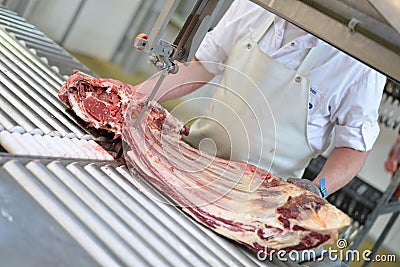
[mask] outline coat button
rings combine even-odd
[[[247,46],[248,49],[251,49],[252,48],[252,44],[248,43]]]
[[[302,78],[299,76],[298,75],[295,79],[295,80],[297,83],[301,82]]]

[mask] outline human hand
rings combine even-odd
[[[385,169],[389,172],[393,174],[396,172],[399,165],[400,157],[400,137],[399,139],[398,137],[396,142],[393,146],[389,155],[389,156],[385,162]]]
[[[384,167],[385,165],[385,170],[393,174],[394,173],[396,172],[398,164],[398,161],[393,157],[389,157],[386,161]]]
[[[317,185],[313,184],[310,180],[306,179],[292,178],[288,178],[287,181],[288,182],[293,184],[297,186],[307,190],[321,197],[322,197],[321,191],[320,190]]]

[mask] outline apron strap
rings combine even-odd
[[[275,18],[275,15],[271,15],[267,20],[263,27],[258,27],[258,30],[254,33],[253,37],[257,44],[259,42],[270,27],[272,24]]]
[[[315,47],[311,48],[311,49],[306,57],[301,64],[297,70],[297,72],[301,74],[303,76],[307,76],[310,71],[315,65],[323,54],[328,50],[328,46],[326,45],[322,45]]]

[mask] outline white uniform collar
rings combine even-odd
[[[323,41],[321,40],[292,24],[294,27],[298,29],[300,33],[296,33],[301,36],[293,40],[286,45],[292,47],[289,49],[309,49],[317,46],[324,45],[328,45]],[[283,38],[286,33],[286,20],[283,19],[277,16],[275,16],[273,27],[274,27],[274,32],[276,43],[276,49],[279,50],[282,48],[281,46],[283,39]],[[302,34],[305,33],[307,34]]]

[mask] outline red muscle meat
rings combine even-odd
[[[115,137],[121,136],[122,125],[124,121],[123,115],[126,111],[130,99],[135,91],[133,86],[114,79],[98,79],[88,75],[79,71],[75,71],[62,86],[59,92],[59,98],[73,110],[77,115],[91,126],[98,128],[105,129],[111,132],[115,133]]]
[[[245,162],[235,162],[217,158],[191,147],[182,141],[182,133],[188,134],[188,128],[180,121],[171,115],[156,102],[149,102],[149,107],[137,129],[132,126],[147,97],[136,92],[129,100],[121,100],[125,103],[130,102],[125,115],[125,123],[122,129],[122,137],[130,147],[125,152],[127,161],[145,178],[165,195],[174,203],[199,222],[220,234],[247,246],[252,250],[270,252],[311,249],[334,241],[338,236],[338,230],[350,223],[349,217],[325,200],[312,193],[285,181],[265,171]],[[67,89],[68,94],[76,95],[76,89]],[[84,102],[86,98],[80,97],[79,101]],[[95,115],[89,117],[98,120]],[[81,109],[77,114],[83,113]]]

